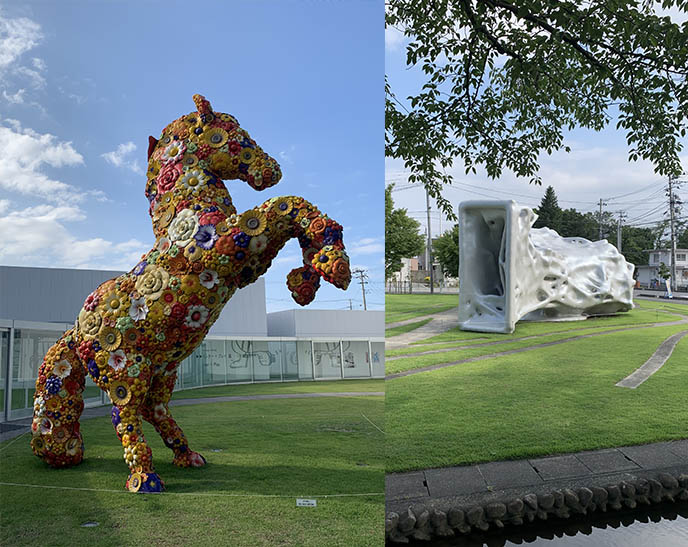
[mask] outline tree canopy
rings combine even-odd
[[[548,186],[539,206],[535,212],[538,216],[538,217],[533,227],[538,228],[546,226],[556,231],[561,234],[563,210],[559,207],[557,198],[553,186]]]
[[[392,195],[393,185],[388,185],[385,190],[385,275],[386,279],[401,269],[402,265],[401,259],[416,256],[422,253],[424,249],[424,238],[419,232],[420,223],[408,216],[406,209],[395,209]]]
[[[451,203],[440,195],[443,184],[452,182],[447,170],[457,158],[468,174],[482,165],[490,178],[498,178],[505,168],[539,185],[539,153],[570,149],[564,144],[564,131],[579,127],[600,130],[616,119],[616,126],[625,132],[630,160],[647,159],[661,176],[679,176],[683,171],[679,157],[688,122],[688,23],[676,24],[668,17],[655,14],[652,2],[641,0],[568,0],[553,2],[538,0],[388,0],[386,22],[408,36],[407,65],[421,68],[427,80],[417,95],[400,100],[386,81],[386,155],[404,160],[411,182],[421,180],[444,213],[454,219]],[[661,6],[688,11],[688,0],[662,0]]]
[[[458,277],[459,267],[459,225],[455,224],[452,229],[446,231],[440,236],[433,241],[433,254],[438,260],[444,273],[453,277]]]

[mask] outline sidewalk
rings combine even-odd
[[[507,522],[517,524],[537,518],[546,519],[548,515],[565,518],[572,514],[625,507],[632,508],[639,504],[667,500],[688,499],[688,439],[675,441],[581,452],[556,456],[521,460],[492,462],[474,465],[389,474],[386,478],[387,537],[397,543],[410,536],[418,539],[469,532],[471,527],[484,530],[494,525],[501,527]]]

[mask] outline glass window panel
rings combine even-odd
[[[253,341],[253,353],[254,381],[279,381],[281,378],[281,343],[268,341]]]
[[[313,379],[312,350],[310,341],[297,341],[296,343],[298,370],[298,376],[300,380]]]
[[[38,370],[48,349],[64,334],[61,330],[50,331],[27,329],[16,329],[15,333],[12,372],[12,397],[11,410],[32,409],[33,403],[33,396]]]
[[[371,342],[372,363],[373,377],[385,377],[384,356],[385,346],[384,342]]]
[[[252,380],[252,375],[251,371],[252,367],[251,341],[241,340],[226,340],[227,362],[227,382],[248,382]]]
[[[314,366],[316,378],[329,378],[336,379],[341,378],[341,359],[340,346],[339,342],[314,342]]]
[[[209,385],[224,384],[226,381],[226,364],[225,345],[223,340],[205,340],[199,348],[199,352],[202,356],[201,361],[203,368],[203,377],[204,385]]]
[[[293,341],[284,341],[281,348],[283,367],[283,380],[299,380],[299,363],[298,358],[297,343]],[[311,368],[309,365],[308,371],[309,373],[308,377],[312,377]],[[308,364],[310,365],[310,354],[308,357]]]
[[[183,371],[183,376],[184,388],[190,388],[197,387],[202,385],[202,355],[199,354],[199,348],[197,348],[184,360]]]
[[[358,341],[342,341],[342,348],[344,359],[343,373],[345,378],[355,378],[370,377],[370,369],[369,364],[370,360],[368,342]]]
[[[6,369],[8,362],[9,338],[9,331],[4,330],[0,330],[0,416],[4,416],[5,393]]]

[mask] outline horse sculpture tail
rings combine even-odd
[[[83,441],[80,431],[79,418],[84,408],[83,395],[85,380],[85,367],[77,352],[74,328],[67,332],[49,349],[39,370],[34,397],[34,408],[31,445],[34,453],[52,467],[66,467],[79,464],[83,458]]]

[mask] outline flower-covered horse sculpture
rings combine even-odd
[[[80,464],[84,453],[78,419],[83,409],[82,395],[86,372],[112,398],[112,422],[124,449],[124,458],[131,471],[126,486],[131,491],[160,492],[164,486],[153,465],[151,451],[143,436],[141,418],[151,423],[174,454],[174,464],[184,467],[205,465],[205,458],[190,449],[186,437],[173,418],[168,406],[180,362],[198,346],[236,289],[252,283],[269,268],[272,260],[288,240],[297,237],[303,252],[304,265],[291,271],[286,280],[296,302],[303,306],[313,300],[321,278],[345,290],[350,282],[349,266],[342,240],[342,227],[301,197],[277,197],[238,215],[222,179],[241,179],[259,191],[275,184],[281,179],[280,166],[251,139],[231,115],[213,112],[208,101],[195,94],[196,111],[167,125],[159,141],[150,136],[147,193],[157,243],[130,272],[102,284],[87,297],[74,327],[49,349],[39,370],[34,403],[32,450],[54,468]]]

